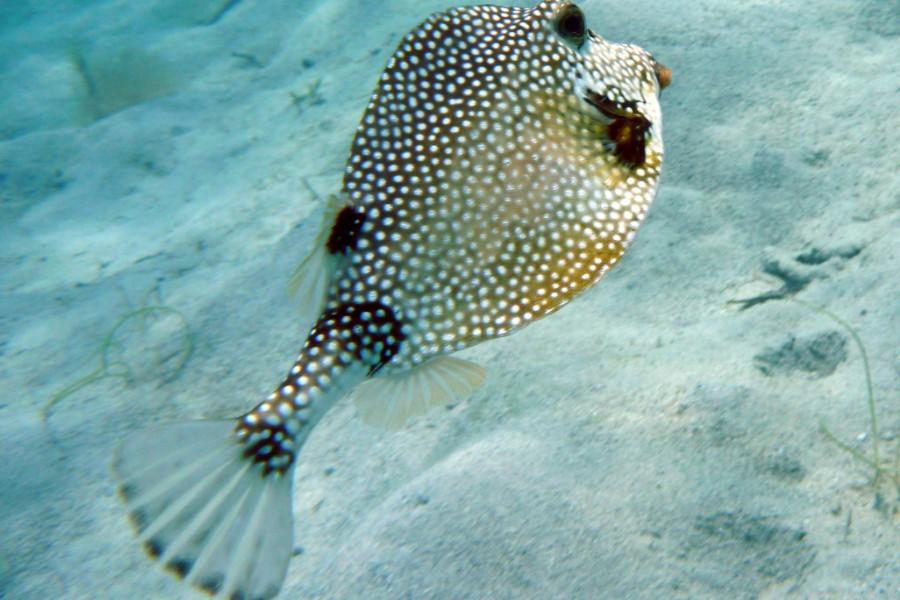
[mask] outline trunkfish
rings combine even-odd
[[[114,466],[129,513],[148,552],[175,575],[219,598],[270,599],[282,588],[293,549],[292,482],[297,456],[314,426],[341,396],[352,396],[364,421],[392,429],[436,406],[459,402],[473,393],[485,380],[485,369],[452,353],[519,329],[559,309],[618,264],[655,197],[663,156],[660,93],[673,74],[639,46],[608,42],[588,28],[583,11],[568,1],[552,0],[530,8],[483,6],[458,8],[431,16],[402,40],[380,77],[355,133],[340,192],[330,198],[313,248],[292,281],[316,319],[290,371],[268,397],[238,419],[180,422],[131,434],[117,453]]]

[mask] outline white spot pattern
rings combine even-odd
[[[404,38],[384,71],[361,120],[350,153],[342,189],[352,208],[335,251],[346,255],[333,279],[325,309],[285,380],[269,398],[239,420],[235,433],[267,473],[287,471],[302,440],[297,433],[310,419],[313,404],[351,364],[362,363],[371,369],[400,370],[512,331],[554,311],[595,282],[618,262],[645,216],[655,193],[663,155],[657,64],[647,52],[633,45],[609,43],[584,27],[583,16],[569,1],[545,1],[530,9],[484,6],[461,8],[432,16]],[[563,27],[563,19],[574,12],[579,18]]]
[[[433,16],[404,39],[384,71],[359,126],[344,177],[344,190],[366,217],[350,266],[338,280],[329,305],[377,301],[393,308],[404,325],[407,340],[390,367],[403,368],[509,332],[557,309],[594,282],[618,261],[646,213],[655,191],[662,155],[661,130],[653,59],[640,47],[608,43],[590,32],[579,49],[555,31],[555,18],[568,2],[543,2],[533,9],[484,6],[461,8]],[[621,114],[641,116],[651,122],[646,138],[646,158],[638,168],[629,168],[616,157],[606,129],[611,119],[584,101],[590,92],[606,98]]]

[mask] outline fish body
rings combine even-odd
[[[408,417],[470,395],[484,380],[484,369],[449,354],[478,343],[507,334],[559,309],[613,267],[624,253],[655,195],[663,154],[659,93],[672,74],[638,46],[610,43],[587,28],[582,11],[569,2],[545,1],[530,9],[487,6],[461,8],[434,15],[405,37],[384,71],[356,131],[340,192],[330,199],[315,247],[294,277],[305,304],[319,314],[291,370],[270,396],[236,421],[185,422],[132,435],[115,460],[122,491],[143,542],[154,556],[190,583],[225,598],[271,598],[280,590],[292,549],[291,482],[296,456],[313,426],[341,396],[352,395],[365,421],[390,427],[400,427]]]
[[[594,282],[618,261],[646,212],[656,188],[663,152],[655,65],[642,49],[609,43],[587,31],[579,42],[561,39],[553,24],[566,4],[546,2],[533,9],[486,7],[461,8],[431,18],[404,40],[384,72],[356,133],[343,184],[350,205],[363,221],[349,259],[328,299],[329,306],[375,300],[393,308],[404,325],[406,341],[390,364],[402,368],[507,333],[557,309]],[[649,125],[638,139],[625,139],[622,153],[643,153],[637,162],[616,156],[616,143],[606,131],[615,120]]]

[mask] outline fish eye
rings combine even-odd
[[[584,41],[587,33],[584,16],[581,10],[575,5],[569,4],[562,8],[556,20],[556,29],[559,35],[580,47]]]

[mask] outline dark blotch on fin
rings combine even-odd
[[[128,514],[134,526],[140,534],[142,532],[146,529],[147,523],[147,519],[145,514],[143,510],[138,509]]]
[[[217,575],[201,579],[197,584],[199,588],[213,595],[217,594],[220,590],[224,582],[224,577],[221,575]]]
[[[164,547],[160,543],[155,540],[148,540],[144,545],[145,549],[152,558],[156,559],[164,552]]]
[[[121,496],[125,501],[130,500],[133,496],[135,490],[132,485],[125,484],[119,487],[119,492]]]
[[[365,218],[365,214],[357,210],[351,206],[345,206],[338,214],[326,244],[327,249],[333,254],[344,253],[355,245],[355,242]]]
[[[184,578],[191,569],[193,565],[193,562],[184,558],[176,557],[165,566],[172,572],[180,578]]]

